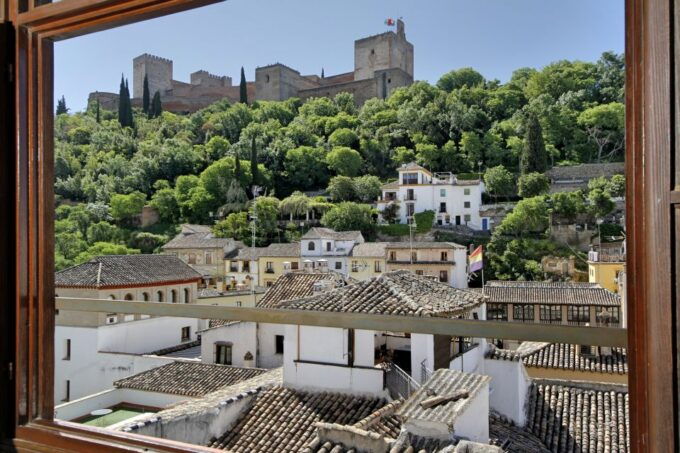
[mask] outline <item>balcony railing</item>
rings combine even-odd
[[[393,363],[388,363],[385,375],[386,385],[391,397],[394,399],[401,398],[406,399],[417,390],[420,388],[420,385],[407,373],[395,364]]]

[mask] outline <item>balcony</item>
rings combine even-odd
[[[417,196],[414,194],[407,194],[403,196],[404,201],[415,201],[417,200]]]
[[[268,274],[274,274],[275,272],[273,268],[266,268],[264,272]]]

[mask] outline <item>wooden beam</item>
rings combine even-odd
[[[533,323],[520,323],[392,315],[372,315],[361,313],[329,312],[319,311],[233,307],[195,304],[173,304],[169,303],[59,297],[55,299],[58,310],[137,314],[208,319],[225,319],[280,324],[336,327],[380,331],[387,331],[483,338],[493,338],[621,347],[626,347],[627,334],[625,329],[602,327],[587,327]]]

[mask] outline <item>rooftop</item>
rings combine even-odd
[[[613,306],[620,306],[621,302],[618,295],[601,287],[599,284],[578,282],[549,282],[527,281],[491,281],[486,283],[484,293],[489,299],[488,303],[546,304]]]
[[[114,382],[114,386],[118,388],[125,388],[193,397],[200,397],[224,387],[238,383],[267,372],[269,370],[254,368],[244,368],[231,366],[193,362],[176,361]]]
[[[503,446],[503,450],[508,453],[550,453],[551,451],[543,444],[539,438],[521,427],[516,425],[513,421],[494,411],[490,411],[489,420],[489,428],[490,444],[494,445]]]
[[[167,357],[191,359],[201,359],[201,342],[199,338],[198,340],[187,342],[174,346],[158,350],[148,353],[150,355],[167,356]]]
[[[583,372],[591,372],[615,374],[628,374],[626,348],[612,348],[611,354],[583,354],[579,352],[578,345],[555,343],[532,343],[540,346],[531,351],[512,355],[504,354],[505,350],[496,349],[488,353],[486,357],[508,360],[522,360],[525,366],[539,368],[550,368]]]
[[[178,258],[170,255],[142,254],[138,255],[114,255],[98,256],[85,263],[56,272],[55,287],[74,287],[99,289],[132,286],[149,286],[165,284],[172,282],[182,282],[197,281],[201,279],[201,275]]]
[[[257,308],[277,308],[280,303],[287,300],[304,298],[314,295],[314,284],[321,281],[334,282],[334,286],[336,285],[343,286],[347,284],[347,278],[334,272],[313,273],[307,272],[291,272],[280,276],[272,286],[267,290],[262,298],[257,303]]]
[[[379,276],[343,287],[334,289],[301,299],[284,301],[276,304],[273,308],[356,313],[400,315],[428,317],[432,316],[447,317],[465,313],[481,305],[485,300],[484,296],[475,292],[454,288],[444,283],[439,282],[402,270],[385,273]]]
[[[295,242],[293,243],[279,243],[271,244],[266,247],[245,247],[239,250],[238,255],[234,258],[237,260],[256,260],[262,257],[300,257],[300,242]]]
[[[181,249],[222,248],[237,247],[239,244],[231,238],[218,238],[213,236],[211,226],[187,224],[183,224],[180,233],[162,247],[163,250],[176,249]]]
[[[571,166],[554,166],[545,173],[552,181],[571,180],[580,180],[585,181],[602,176],[609,177],[618,174],[624,174],[625,166],[624,162],[616,162],[612,163],[596,163],[582,164]]]
[[[431,172],[430,171],[414,162],[411,162],[403,164],[397,169],[398,172],[405,171],[423,171],[429,173],[427,174],[431,174]]]
[[[379,257],[383,258],[385,257],[387,242],[363,242],[365,243],[358,244],[354,246],[350,256],[357,257]]]
[[[254,396],[254,402],[222,436],[209,442],[210,447],[238,452],[267,453],[274,451],[287,452],[300,452],[315,438],[317,422],[335,423],[343,425],[353,425],[389,403],[385,399],[328,392],[309,392],[278,386],[261,390]]]
[[[608,451],[624,453],[629,451],[629,418],[628,414],[629,400],[627,386],[589,384],[578,384],[561,381],[549,381],[534,381],[529,392],[527,406],[527,419],[525,430],[533,434],[541,440],[548,449],[555,452],[560,451],[591,453]]]
[[[360,231],[343,231],[339,232],[328,228],[314,227],[302,236],[302,239],[330,239],[344,241],[363,241],[363,237]]]
[[[386,243],[386,249],[408,249],[412,248],[417,249],[465,249],[467,248],[457,243],[449,242],[423,241],[419,241],[409,242],[403,241],[405,242],[392,242]]]
[[[396,415],[402,419],[413,419],[445,423],[449,426],[454,426],[456,420],[468,406],[473,399],[491,380],[489,376],[471,373],[467,373],[449,369],[438,369],[431,375],[430,379],[408,398],[404,405],[397,410]],[[445,397],[454,395],[458,392],[465,392],[457,399],[430,407],[424,407],[420,404],[435,397]]]

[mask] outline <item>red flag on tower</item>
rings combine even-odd
[[[392,18],[387,18],[385,21],[385,25],[390,26],[394,26],[395,24],[395,20]]]

